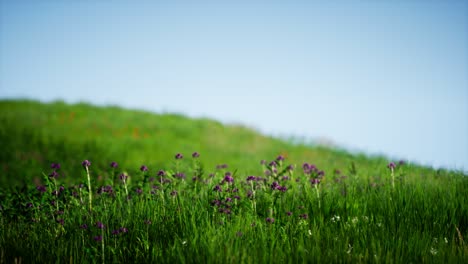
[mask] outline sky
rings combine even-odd
[[[374,155],[381,154],[393,159],[402,159],[429,166],[468,170],[468,1],[411,0],[407,1],[199,1],[164,1],[72,0],[16,1],[0,0],[0,98],[27,98],[47,102],[58,100],[74,103],[83,101],[99,105],[109,104],[158,112],[177,112],[193,117],[208,117],[226,123],[243,124],[269,135],[333,143],[341,148]]]

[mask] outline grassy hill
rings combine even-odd
[[[194,119],[172,114],[156,114],[113,107],[97,107],[86,104],[69,105],[59,102],[46,104],[30,101],[0,101],[0,170],[0,263],[304,263],[468,263],[468,177],[461,172],[431,169],[400,162],[393,163],[381,157],[368,157],[317,146],[297,145],[262,135],[245,127],[224,125],[208,119]],[[217,169],[219,164],[228,164],[229,168]],[[176,153],[182,153],[184,158],[175,158]],[[191,157],[196,150],[201,157]],[[259,160],[267,160],[262,166]]]
[[[112,161],[116,161],[124,167],[136,171],[144,164],[156,171],[171,162],[176,152],[188,155],[195,151],[199,151],[204,159],[205,170],[209,172],[215,169],[216,165],[225,163],[245,174],[258,172],[260,160],[273,158],[280,154],[286,156],[290,162],[299,166],[304,162],[311,162],[331,173],[336,169],[346,172],[353,162],[357,168],[367,167],[360,173],[364,176],[375,176],[367,173],[368,169],[380,167],[388,162],[383,158],[369,158],[362,155],[353,156],[343,151],[328,149],[323,147],[292,144],[281,140],[262,135],[251,129],[242,126],[226,125],[207,119],[192,119],[176,114],[157,114],[134,110],[128,110],[113,106],[107,107],[98,107],[83,103],[71,105],[60,102],[46,104],[33,101],[16,101],[2,100],[0,104],[0,140],[2,147],[0,154],[1,184],[23,185],[47,170],[51,162],[59,162],[63,164],[63,174],[72,176],[83,159],[88,159],[103,167]]]

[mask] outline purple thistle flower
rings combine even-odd
[[[396,164],[394,162],[390,162],[387,166],[388,168],[392,170],[396,168]]]
[[[56,222],[63,226],[64,224],[64,219],[56,219]]]
[[[114,161],[110,163],[110,167],[113,168],[117,168],[118,166],[117,162]]]
[[[53,172],[49,174],[49,177],[52,178],[58,178],[59,174],[54,170]]]
[[[141,193],[142,195],[142,191],[143,192],[141,188],[137,188],[136,191],[136,193],[140,195]]]
[[[265,165],[266,164],[266,160],[261,160],[260,163],[261,165]]]
[[[291,179],[287,176],[283,176],[282,179],[284,181],[290,180]]]
[[[285,186],[280,186],[276,189],[282,192],[286,192],[287,191],[287,187]]]
[[[47,191],[46,187],[42,185],[38,186],[36,188],[39,192],[44,193]]]
[[[302,214],[301,213],[300,218],[305,220],[308,219],[308,215],[306,214]]]
[[[28,208],[32,208],[33,206],[33,204],[31,203],[27,203],[26,206]]]
[[[320,179],[316,178],[311,179],[310,181],[312,185],[315,185],[320,183]]]
[[[271,161],[269,164],[270,167],[276,167],[277,165],[276,161]]]
[[[124,227],[121,227],[120,230],[121,233],[128,233],[128,229]]]
[[[216,185],[213,190],[214,191],[218,192],[222,192],[221,186],[220,185]]]
[[[221,167],[221,169],[227,169],[228,167],[228,165],[226,164],[222,164]]]
[[[186,177],[184,173],[177,173],[176,172],[175,177],[181,179],[186,179]]]
[[[232,198],[228,197],[224,200],[227,202],[232,202]]]
[[[193,158],[197,158],[201,155],[197,152],[194,152],[192,155]]]
[[[307,163],[302,164],[304,165],[302,166],[304,171],[309,170],[310,170],[310,164],[306,162]]]
[[[148,171],[148,167],[144,165],[143,164],[140,168],[141,171],[144,172]]]
[[[402,166],[406,164],[404,160],[401,160],[397,163],[401,166]]]
[[[283,157],[285,156],[279,155],[276,159],[276,161],[284,161],[285,158]]]
[[[226,172],[224,179],[224,181],[228,182],[229,183],[230,183],[234,181],[234,178],[232,177],[230,172]]]
[[[275,182],[272,183],[270,187],[271,187],[272,190],[276,190],[280,187],[282,187],[278,184],[279,183],[275,181]]]
[[[97,223],[96,221],[96,227],[100,229],[104,229],[105,227],[105,226],[102,222],[98,221]]]
[[[256,177],[254,176],[248,176],[247,179],[247,181],[255,181],[256,179]]]
[[[182,159],[183,157],[184,156],[180,153],[178,153],[175,155],[175,159]]]
[[[250,198],[254,197],[253,196],[253,193],[250,189],[247,193],[247,197]]]
[[[87,224],[83,224],[79,226],[81,227],[79,228],[84,229],[88,229],[88,225]]]
[[[292,165],[288,165],[287,168],[288,171],[293,171],[294,169],[294,165],[290,164]]]
[[[98,242],[101,242],[102,240],[102,236],[100,235],[96,236],[93,238],[93,239]]]
[[[291,216],[293,213],[290,211],[289,210],[286,214],[289,216]]]
[[[65,187],[64,186],[60,186],[59,188],[59,192],[63,192],[65,189]]]
[[[157,174],[157,176],[165,176],[166,174],[164,170],[159,170]]]
[[[85,160],[82,162],[82,166],[85,168],[87,168],[91,166],[91,162],[89,160]]]
[[[236,195],[235,194],[234,199],[239,200],[240,200],[240,196]]]
[[[274,223],[275,219],[273,218],[268,217],[267,219],[266,217],[266,222],[271,224]]]
[[[128,177],[128,176],[123,173],[122,172],[119,176],[119,179],[122,181],[126,181]]]
[[[52,163],[51,166],[51,168],[57,170],[61,168],[59,167],[61,167],[59,163]]]
[[[112,231],[112,235],[117,235],[121,232],[119,231],[121,230],[117,229]]]

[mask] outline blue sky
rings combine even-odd
[[[186,1],[112,1],[108,0],[58,1],[0,1],[0,98],[27,98],[49,101],[60,99],[70,102],[85,101],[101,105],[112,104],[161,112],[177,112],[196,117],[209,117],[228,123],[241,123],[267,134],[286,136],[291,135],[313,139],[326,138],[345,148],[412,161],[437,167],[468,169],[468,1]]]

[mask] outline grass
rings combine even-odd
[[[292,144],[260,135],[249,129],[237,126],[227,126],[205,119],[192,120],[179,115],[157,115],[112,107],[100,108],[84,104],[68,105],[61,103],[45,104],[29,101],[1,101],[0,106],[0,137],[4,150],[0,155],[2,168],[0,203],[0,262],[68,262],[72,263],[105,262],[220,263],[290,263],[311,262],[354,263],[358,262],[389,263],[462,263],[468,261],[468,177],[461,172],[426,168],[403,162],[397,163],[393,173],[387,166],[389,161],[382,157],[353,156],[345,152],[312,146]],[[191,157],[193,151],[199,151],[200,157]],[[109,166],[112,161],[119,162],[117,167]],[[184,157],[175,159],[176,153],[182,153]],[[87,158],[92,164],[82,163]]]

